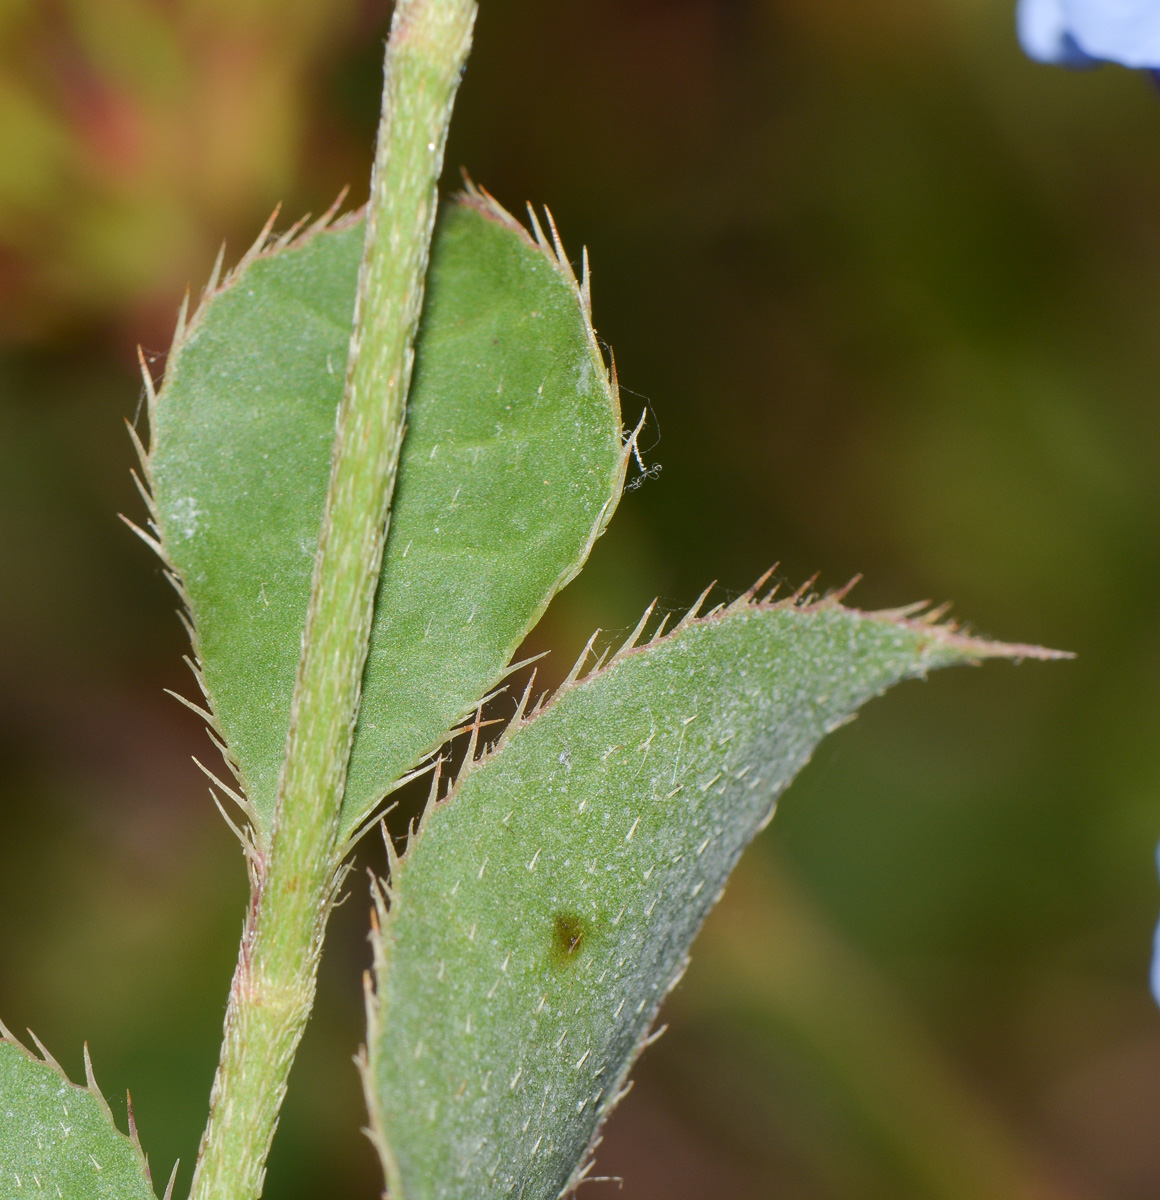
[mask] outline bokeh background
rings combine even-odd
[[[572,253],[591,251],[597,328],[616,350],[628,418],[650,409],[644,444],[661,471],[627,496],[584,577],[562,594],[533,640],[562,669],[593,628],[624,629],[655,594],[675,608],[714,578],[736,593],[776,559],[785,580],[835,586],[863,571],[862,606],[946,599],[981,632],[1076,650],[1072,664],[992,665],[903,686],[825,744],[746,859],[665,1012],[671,1029],[640,1063],[635,1090],[610,1122],[596,1173],[582,1194],[637,1200],[1153,1200],[1160,1192],[1160,1016],[1145,990],[1152,929],[1160,901],[1152,855],[1160,828],[1160,97],[1148,78],[1111,67],[1079,74],[1029,64],[1015,47],[1010,0],[485,0],[448,152],[449,187],[461,163],[510,207],[549,201]],[[122,419],[139,415],[138,342],[159,376],[181,294],[204,283],[221,239],[237,258],[279,200],[288,220],[324,209],[345,182],[365,195],[387,0],[0,0],[0,1013],[15,1030],[30,1025],[76,1076],[87,1038],[104,1089],[123,1118],[126,1085],[158,1175],[181,1156],[184,1194],[208,1092],[245,895],[243,861],[188,757],[207,748],[199,722],[161,691],[191,688],[173,593],[116,512],[141,518]],[[303,1047],[269,1169],[269,1200],[379,1194],[352,1058],[361,1038],[359,975],[367,964],[365,890],[357,875],[328,942],[319,1007]]]

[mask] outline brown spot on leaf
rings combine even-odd
[[[583,948],[589,932],[587,922],[575,913],[561,912],[555,916],[553,924],[553,957],[560,966],[567,966],[574,962]]]

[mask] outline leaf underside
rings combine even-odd
[[[0,1036],[0,1200],[140,1200],[155,1200],[141,1148],[115,1128],[109,1109],[97,1092],[71,1084],[55,1063],[38,1059],[10,1038]]]
[[[562,256],[534,241],[497,206],[479,198],[446,206],[436,230],[400,465],[339,835],[349,836],[402,775],[436,747],[497,681],[551,598],[579,569],[619,497],[624,467],[619,406],[592,331],[585,298]],[[268,253],[253,255],[204,304],[175,348],[155,410],[148,468],[162,550],[181,584],[194,628],[203,689],[262,835],[272,816],[327,481],[337,406],[342,393],[364,228],[360,220],[349,220]]]
[[[421,833],[393,874],[376,950],[376,993],[368,998],[368,1062],[364,1074],[373,1128],[394,1200],[480,1200],[502,1197],[553,1200],[584,1172],[598,1128],[615,1102],[662,999],[682,970],[690,943],[744,847],[772,814],[774,802],[824,735],[898,680],[976,658],[1027,651],[975,642],[929,624],[846,609],[834,602],[754,604],[747,597],[719,615],[687,622],[646,648],[622,650],[608,667],[558,693],[548,706],[507,734],[496,752],[466,770],[451,797],[429,813]]]

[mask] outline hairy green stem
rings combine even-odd
[[[476,0],[397,0],[387,49],[383,102],[345,390],[338,417],[329,485],[269,847],[259,847],[253,863],[253,895],[228,1004],[223,1044],[190,1200],[253,1200],[261,1194],[266,1160],[293,1059],[313,1003],[321,946],[340,871],[335,844],[400,446],[437,198],[437,187],[453,101],[471,42]]]

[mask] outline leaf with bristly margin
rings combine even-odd
[[[495,752],[465,769],[449,799],[434,806],[380,898],[375,990],[368,992],[368,1055],[362,1066],[372,1126],[394,1200],[554,1200],[587,1170],[598,1129],[618,1097],[664,996],[682,971],[690,943],[745,846],[769,819],[777,796],[806,762],[821,738],[894,683],[936,668],[991,657],[1048,656],[1035,648],[988,644],[922,621],[845,609],[836,601],[756,603],[748,596],[722,612],[684,621],[673,633],[638,649],[629,645],[583,682],[567,683],[541,712],[516,721]]]
[[[514,652],[554,595],[580,568],[620,496],[625,463],[618,399],[590,325],[587,278],[579,285],[558,246],[532,237],[488,197],[476,192],[444,208],[435,235],[402,455],[343,809],[342,836],[350,835],[397,780],[445,740],[449,732],[501,678]],[[217,733],[226,747],[262,838],[272,816],[327,481],[337,406],[342,393],[363,235],[362,221],[351,218],[246,258],[176,338],[163,389],[151,408],[152,444],[147,463],[155,529],[192,618],[202,683]]]
[[[136,1138],[123,1135],[116,1127],[107,1104],[93,1079],[86,1048],[85,1056],[89,1087],[74,1086],[47,1052],[43,1060],[28,1052],[0,1023],[0,1200],[155,1200],[146,1159]]]

